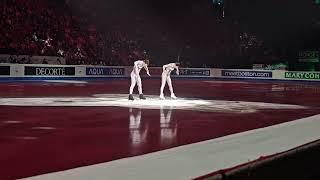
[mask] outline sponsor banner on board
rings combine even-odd
[[[285,78],[296,79],[309,79],[320,80],[320,72],[293,72],[287,71],[289,72],[285,72]]]
[[[272,72],[270,71],[254,71],[238,70],[222,70],[222,76],[227,77],[244,77],[249,78],[247,77],[258,78],[272,78]]]
[[[86,67],[86,75],[101,76],[107,76],[105,75],[114,76],[123,76],[125,73],[125,68],[121,67],[117,68],[119,67]]]
[[[179,69],[179,75],[186,76],[210,76],[210,69],[192,69],[186,68],[183,68]],[[172,73],[175,74],[175,72]]]
[[[210,76],[210,69],[201,69],[183,68],[179,68],[179,76]],[[148,67],[151,76],[161,76],[163,69],[158,67],[150,67],[149,69]],[[177,76],[176,73],[176,69],[174,69],[171,73],[172,76]],[[144,73],[140,74],[143,76],[148,76]]]
[[[75,74],[75,67],[69,67],[51,66],[53,67],[47,66],[25,66],[25,75],[40,76],[74,76]]]

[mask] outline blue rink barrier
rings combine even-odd
[[[0,83],[50,83],[50,80],[54,81],[51,83],[64,83],[58,81],[72,81],[101,82],[105,81],[122,80],[130,80],[130,77],[0,77]],[[210,81],[218,80],[216,81],[240,81],[256,83],[273,83],[302,84],[310,84],[314,85],[315,84],[320,85],[320,81],[314,81],[296,80],[292,80],[270,79],[259,79],[237,78],[232,78],[210,77],[179,77],[175,76],[177,77],[172,77],[173,80],[182,80],[199,81],[203,80]],[[161,77],[142,77],[142,79],[147,80],[156,80],[161,81]]]
[[[0,82],[14,82],[21,81],[25,82],[38,81],[48,81],[52,80],[61,81],[65,80],[76,81],[99,81],[117,79],[129,79],[132,68],[131,66],[102,66],[80,65],[59,65],[37,64],[0,64]],[[205,68],[179,68],[180,75],[176,75],[174,70],[171,75],[173,79],[196,80],[212,80],[255,81],[278,82],[297,82],[320,83],[320,72],[306,72],[278,70],[262,70],[240,69],[227,69]],[[143,69],[140,74],[142,79],[161,79],[162,67],[149,67],[151,77],[147,76]]]

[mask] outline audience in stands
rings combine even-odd
[[[0,54],[32,55],[49,56],[61,56],[65,57],[67,64],[82,64],[105,65],[131,65],[132,61],[143,56],[143,54],[136,42],[125,37],[125,35],[118,31],[112,31],[108,33],[99,33],[94,26],[88,24],[85,20],[71,14],[71,12],[67,4],[60,4],[64,1],[34,0],[17,0],[15,1],[5,0],[0,2],[0,26],[5,28],[0,28]],[[13,58],[9,60],[12,63],[19,63]]]
[[[86,18],[81,18],[71,13],[70,1],[31,0],[2,0],[0,3],[0,27],[0,46],[0,54],[11,54],[10,59],[6,62],[15,63],[33,63],[27,59],[16,58],[12,55],[49,56],[64,57],[66,64],[107,65],[132,65],[133,61],[144,58],[148,56],[143,47],[134,39],[128,37],[128,35],[116,28],[110,27],[108,32],[99,32],[94,25],[90,24]],[[224,62],[223,58],[241,56],[253,62],[264,57],[277,59],[276,53],[272,52],[270,53],[262,48],[263,42],[255,35],[245,32],[239,34],[239,38],[229,39],[231,34],[236,34],[234,28],[215,28],[225,30],[219,33],[226,36],[218,36],[212,43],[212,55],[202,62],[197,62],[190,60],[198,57],[183,58],[183,66],[188,67],[220,67],[213,59],[218,59]],[[217,26],[223,26],[228,24],[218,23]],[[219,34],[218,30],[215,33]]]

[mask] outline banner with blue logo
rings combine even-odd
[[[86,75],[103,76],[123,76],[125,73],[125,68],[121,67],[117,68],[119,67],[86,67]]]

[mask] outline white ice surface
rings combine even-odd
[[[104,180],[108,179],[115,180],[136,179],[141,180],[174,179],[174,180],[195,178],[222,169],[233,167],[256,159],[261,156],[265,156],[283,152],[307,143],[320,139],[320,114],[314,116],[305,118],[277,125],[236,134],[231,135],[215,139],[192,144],[135,157],[127,158],[99,164],[48,174],[32,177],[26,179],[41,180]]]

